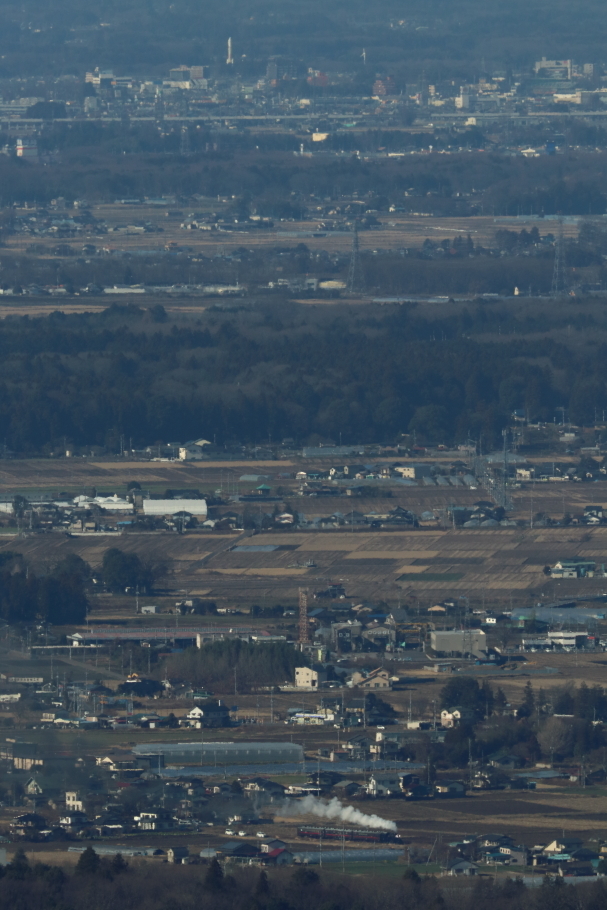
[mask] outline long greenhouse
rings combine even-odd
[[[205,765],[210,766],[292,763],[301,763],[304,759],[304,753],[301,745],[289,742],[185,742],[183,743],[155,743],[139,744],[133,748],[134,752],[140,755],[152,754],[163,755],[165,764],[170,765],[174,764]]]

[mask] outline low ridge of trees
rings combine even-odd
[[[0,555],[0,617],[10,624],[39,621],[60,625],[68,623],[80,623],[84,621],[89,606],[85,589],[86,563],[78,558],[69,557],[58,564],[48,575],[38,575],[24,563],[21,554],[6,551]]]
[[[240,692],[245,693],[263,686],[280,685],[293,680],[295,667],[304,665],[308,662],[305,656],[286,643],[249,643],[237,640],[209,643],[199,649],[193,648],[167,660],[166,669],[168,673],[180,677],[195,686],[209,689],[216,694]]]
[[[558,876],[545,878],[538,887],[527,888],[522,881],[504,877],[485,876],[469,883],[464,891],[423,872],[423,867],[403,867],[400,875],[346,875],[325,868],[317,871],[305,866],[260,871],[250,867],[230,867],[229,874],[216,859],[201,865],[177,866],[152,863],[126,863],[122,856],[100,857],[88,846],[80,856],[76,867],[71,872],[32,860],[19,848],[8,866],[0,867],[0,910],[54,910],[58,907],[88,910],[92,907],[111,906],[118,910],[164,910],[168,907],[202,907],[206,910],[277,910],[307,910],[311,905],[330,910],[373,910],[380,906],[385,910],[413,907],[417,910],[460,910],[464,906],[473,906],[479,910],[594,910],[607,902],[607,886],[602,878],[590,884],[566,885]]]

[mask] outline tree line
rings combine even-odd
[[[309,664],[308,659],[287,643],[263,643],[254,644],[238,640],[229,640],[206,644],[200,648],[192,648],[167,660],[162,672],[182,679],[194,686],[207,689],[216,694],[242,694],[269,686],[277,686],[293,681],[295,667]]]
[[[446,443],[481,437],[484,451],[497,442],[514,409],[524,409],[531,420],[554,420],[557,408],[566,407],[571,422],[588,426],[607,405],[607,359],[603,344],[577,344],[605,324],[605,314],[596,304],[538,303],[535,307],[489,304],[481,298],[469,305],[444,305],[436,314],[416,305],[308,307],[287,301],[250,300],[222,309],[209,308],[198,317],[168,315],[161,307],[113,306],[99,314],[6,317],[0,327],[0,423],[7,448],[20,453],[45,453],[98,446],[119,452],[121,434],[139,447],[170,439],[215,438],[218,444],[257,443],[290,436],[302,443],[343,438],[343,443],[393,441],[414,430],[419,442]],[[544,332],[549,319],[553,334]]]
[[[26,624],[40,622],[55,625],[80,624],[85,620],[90,606],[89,591],[93,572],[90,565],[76,554],[69,554],[44,572],[36,572],[24,559],[21,553],[4,550],[0,555],[0,618],[10,624]],[[99,579],[109,590],[122,593],[129,589],[134,595],[138,589],[141,594],[149,593],[161,578],[165,577],[171,570],[169,560],[141,560],[137,554],[125,552],[117,548],[111,548],[105,551],[99,573]]]
[[[202,145],[199,151],[185,159],[174,153],[180,137],[179,129],[159,132],[155,125],[124,129],[116,124],[81,123],[48,127],[40,142],[50,148],[64,145],[61,162],[44,169],[21,158],[1,157],[2,206],[18,203],[47,204],[58,196],[106,203],[122,197],[139,198],[177,194],[183,202],[195,205],[194,197],[234,197],[278,218],[283,204],[283,215],[301,217],[302,207],[311,206],[309,216],[314,217],[319,198],[357,195],[362,200],[371,196],[385,199],[380,209],[387,214],[390,203],[408,212],[432,212],[443,215],[597,215],[606,212],[607,190],[606,153],[581,149],[532,159],[503,155],[495,151],[419,155],[369,160],[355,156],[295,158],[292,153],[303,137],[295,135],[278,141],[272,136],[273,148],[263,148],[264,139],[253,133],[214,135],[207,130],[191,130],[193,143]],[[368,133],[351,144],[403,148],[411,143],[410,134],[398,144],[388,133]],[[418,145],[457,143],[479,147],[478,136],[436,137],[429,132],[416,141]],[[346,144],[338,137],[336,145]]]
[[[0,556],[0,617],[9,624],[29,623],[37,621],[60,625],[83,622],[87,614],[88,604],[84,577],[79,564],[83,561],[76,557],[69,557],[59,562],[48,574],[40,575],[27,566],[20,554],[5,550]]]
[[[451,711],[454,707],[464,708],[464,716],[459,724],[447,732],[443,746],[433,748],[434,763],[462,767],[472,759],[483,762],[492,756],[507,755],[516,757],[521,764],[532,763],[542,758],[551,762],[584,761],[589,766],[603,767],[607,737],[604,727],[607,717],[607,692],[600,684],[590,687],[585,684],[534,689],[530,681],[525,685],[519,704],[509,704],[501,687],[496,690],[486,680],[480,686],[474,678],[463,677],[450,680],[441,691],[441,707]]]
[[[598,910],[607,901],[607,889],[602,878],[591,884],[567,885],[557,876],[547,876],[537,888],[527,888],[521,879],[488,876],[463,883],[458,887],[411,867],[404,867],[401,875],[369,874],[350,875],[324,868],[318,871],[306,866],[267,870],[235,866],[222,867],[216,859],[201,865],[175,866],[137,859],[126,862],[121,855],[100,858],[89,846],[81,855],[73,871],[39,862],[18,849],[9,865],[0,868],[0,910],[54,910],[58,907],[68,907],[74,910],[100,910],[110,905],[117,910],[194,910],[307,910],[311,905],[327,910],[460,910],[470,906],[483,910]]]

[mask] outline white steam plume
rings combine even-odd
[[[384,819],[375,814],[368,815],[353,807],[343,805],[339,799],[333,798],[329,802],[325,802],[311,795],[309,795],[300,800],[286,800],[280,805],[277,814],[287,817],[297,815],[311,814],[330,820],[336,819],[368,828],[382,829],[396,832],[397,828],[396,824],[392,821]]]

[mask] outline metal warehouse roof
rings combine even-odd
[[[304,757],[303,747],[298,743],[284,742],[192,742],[172,743],[162,742],[139,744],[133,747],[134,752],[141,755],[162,753],[169,762],[181,761],[186,762],[193,760],[197,764],[223,764],[279,762],[302,762]]]
[[[243,545],[241,546],[237,546],[233,548],[232,552],[271,552],[279,549],[278,545]]]
[[[160,628],[113,628],[94,631],[77,632],[67,636],[71,640],[85,643],[99,641],[128,640],[157,640],[164,641],[190,638],[195,639],[198,634],[212,636],[218,636],[227,634],[242,635],[251,635],[254,630],[249,627],[229,627],[223,628],[219,626],[199,627],[177,626]]]
[[[193,515],[206,517],[207,513],[207,507],[206,500],[202,499],[191,499],[153,500],[143,500],[143,511],[145,515],[170,515],[180,512],[187,512]]]

